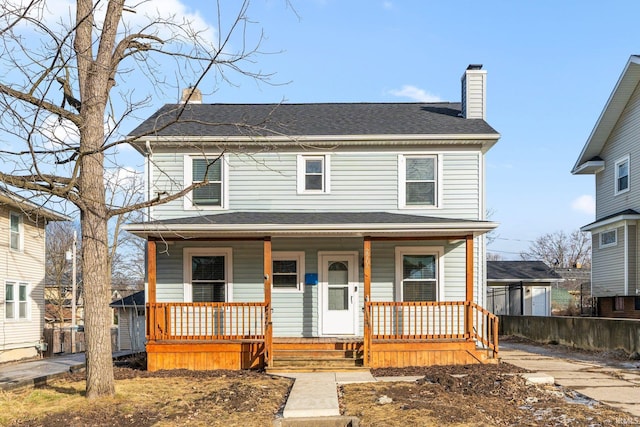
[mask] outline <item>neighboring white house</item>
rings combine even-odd
[[[486,308],[496,314],[505,315],[551,316],[551,307],[552,287],[565,280],[542,261],[487,261],[487,303]]]
[[[45,309],[44,284],[45,274],[45,227],[48,221],[64,221],[70,218],[36,205],[6,189],[0,188],[0,323],[0,362],[13,361],[37,356],[42,344]]]
[[[595,176],[596,214],[595,221],[581,228],[592,233],[592,295],[597,298],[597,312],[599,316],[613,317],[640,318],[640,196],[640,56],[632,55],[629,59],[572,170],[572,174],[591,174]]]
[[[278,359],[278,346],[300,340],[308,350],[321,341],[338,348],[331,340],[350,341],[367,366],[438,363],[443,358],[461,363],[474,363],[480,358],[468,358],[477,343],[488,347],[488,338],[479,336],[493,320],[485,314],[477,325],[470,314],[485,303],[485,234],[498,225],[485,219],[485,154],[501,136],[485,120],[486,71],[473,64],[462,75],[462,102],[414,103],[201,104],[201,95],[162,107],[132,132],[136,149],[145,156],[148,198],[163,198],[197,182],[205,184],[183,196],[149,209],[149,222],[127,225],[129,231],[148,240],[148,267],[149,341],[147,345],[149,369],[268,366]],[[400,341],[413,341],[410,349]]]

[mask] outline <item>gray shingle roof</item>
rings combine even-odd
[[[507,280],[520,281],[528,281],[533,280],[544,281],[542,280],[553,281],[560,280],[563,278],[541,261],[487,261],[487,281],[503,281]]]
[[[148,224],[188,224],[192,225],[221,224],[263,224],[286,225],[338,224],[342,225],[357,224],[387,224],[446,223],[464,223],[469,221],[464,220],[416,215],[396,214],[384,212],[234,212],[230,213],[207,215],[145,222]]]
[[[307,104],[186,104],[166,104],[130,133],[134,136],[150,135],[163,136],[295,136],[314,135],[318,136],[339,135],[431,135],[458,134],[463,135],[484,134],[499,135],[494,129],[481,119],[465,119],[460,117],[461,109],[460,103],[311,103]],[[177,112],[185,106],[179,122],[167,125],[175,120]]]
[[[145,291],[143,290],[128,296],[115,301],[110,304],[110,307],[114,308],[131,307],[145,307]]]

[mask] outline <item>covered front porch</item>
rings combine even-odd
[[[391,214],[312,215],[255,217],[236,213],[208,216],[205,227],[166,221],[135,225],[129,230],[148,239],[147,338],[148,369],[250,369],[255,368],[301,370],[340,365],[347,369],[445,364],[489,363],[498,360],[497,318],[479,305],[474,290],[480,281],[475,267],[480,252],[474,243],[480,235],[495,227],[494,223]],[[194,302],[168,301],[166,283],[158,300],[158,254],[173,246],[174,253],[198,253],[215,248],[233,257],[235,281],[220,302]],[[308,287],[304,292],[285,292],[277,285],[284,277],[273,269],[283,253],[292,255],[292,249],[305,248],[309,274],[305,277]],[[421,265],[408,272],[402,270],[403,256],[411,260],[432,260],[431,269]],[[176,274],[170,262],[161,260],[161,275]],[[331,278],[340,276],[340,265],[344,265],[344,286]],[[185,291],[182,301],[193,301],[190,291]],[[433,284],[423,276],[428,269],[433,275]],[[429,258],[418,254],[430,251],[435,254]]]

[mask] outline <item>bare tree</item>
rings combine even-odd
[[[553,233],[548,233],[539,237],[532,243],[527,251],[520,254],[522,260],[541,260],[551,267],[560,268],[571,268],[577,265],[587,266],[591,266],[591,239],[589,234],[576,230],[568,234],[562,231],[557,231]]]
[[[46,232],[46,254],[45,273],[46,299],[57,319],[59,319],[61,324],[64,324],[67,310],[71,307],[72,291],[72,266],[67,257],[67,252],[73,249],[74,232],[76,232],[76,224],[69,222],[52,222],[47,225]],[[78,288],[76,295],[76,303],[81,293],[81,280],[77,280]],[[77,277],[81,277],[81,272],[79,268],[77,272]],[[77,259],[80,259],[80,254],[76,253]],[[80,245],[76,248],[79,252]]]
[[[153,93],[176,92],[179,87],[198,87],[207,77],[208,91],[215,91],[218,84],[228,82],[231,75],[267,81],[270,76],[252,71],[262,36],[262,32],[252,32],[248,15],[248,2],[218,2],[216,29],[194,27],[195,20],[183,19],[175,15],[161,16],[155,2],[135,2],[126,6],[124,0],[77,0],[69,10],[61,10],[58,3],[49,7],[47,0],[4,0],[0,6],[0,141],[7,141],[0,148],[0,181],[23,192],[27,196],[38,195],[45,201],[73,205],[80,213],[85,310],[85,331],[87,368],[86,397],[91,398],[115,394],[110,339],[111,313],[108,304],[110,299],[108,258],[109,252],[108,226],[110,218],[182,197],[195,188],[209,184],[207,180],[168,194],[130,205],[112,206],[107,202],[104,175],[111,164],[117,164],[118,148],[131,141],[119,130],[145,107],[150,107]],[[229,15],[222,7],[238,8]],[[252,46],[246,39],[253,35],[257,38]],[[175,122],[182,117],[181,111],[176,111]],[[149,80],[148,90],[139,82]],[[228,22],[222,16],[232,16]]]

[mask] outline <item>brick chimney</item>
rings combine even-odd
[[[461,79],[462,83],[462,95],[461,99],[462,105],[462,117],[468,119],[481,119],[486,120],[486,70],[482,70],[482,64],[472,64],[467,67]]]
[[[190,88],[183,89],[180,103],[187,103],[185,102],[196,104],[202,104],[202,94],[200,90],[196,88],[188,87]]]

